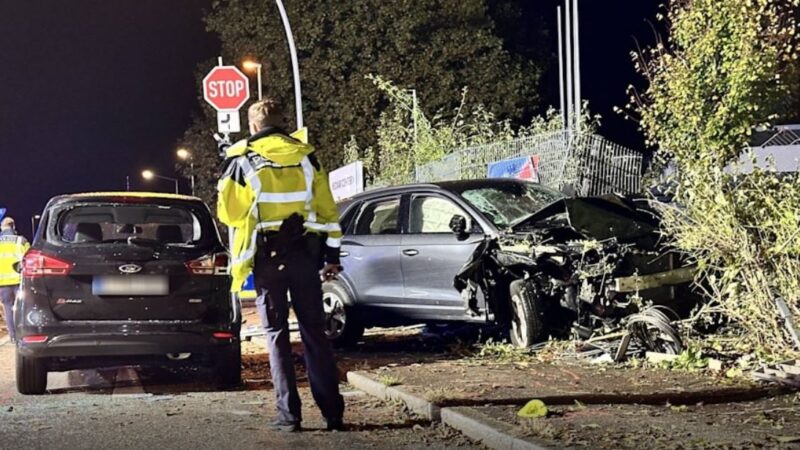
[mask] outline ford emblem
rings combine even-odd
[[[119,266],[119,271],[122,273],[128,274],[132,274],[140,272],[142,269],[142,267],[138,265],[134,264],[124,264],[126,265]]]

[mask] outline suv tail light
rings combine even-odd
[[[69,274],[72,269],[74,264],[43,253],[38,250],[29,250],[23,258],[21,274],[24,278],[33,278],[45,276],[65,276]]]
[[[204,256],[200,258],[187,262],[186,266],[190,273],[194,275],[229,275],[229,256],[225,253],[217,253]]]

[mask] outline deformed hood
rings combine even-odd
[[[627,197],[611,194],[605,196],[578,198],[567,198],[556,201],[533,214],[512,225],[512,231],[519,232],[537,226],[536,224],[546,221],[562,214],[570,226],[585,237],[600,240],[615,238],[622,242],[632,242],[651,235],[659,229],[659,218],[656,212],[649,206],[644,198]]]

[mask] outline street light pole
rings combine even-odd
[[[412,95],[412,117],[414,133],[414,143],[416,147],[418,140],[418,121],[417,112],[418,108],[417,89],[411,89],[409,90]]]
[[[285,9],[282,0],[275,0],[280,11],[288,42],[293,69],[296,111],[296,123],[298,130],[303,128],[303,115],[302,108],[301,85],[299,70],[299,66],[294,38],[292,32],[288,17]]]
[[[157,178],[174,182],[175,190],[175,194],[179,194],[179,179],[175,178],[159,175],[150,170],[144,170],[142,173],[142,177],[147,180]]]
[[[257,74],[258,94],[258,98],[260,102],[263,98],[262,87],[262,65],[259,63],[257,66]]]
[[[182,160],[189,162],[190,166],[190,175],[191,195],[194,196],[195,194],[195,173],[193,160],[193,156],[191,152],[185,148],[179,148],[176,152],[177,157]]]
[[[159,175],[154,175],[158,178],[160,178],[166,180],[170,180],[174,182],[175,188],[175,194],[179,194],[179,180],[175,178],[161,176]]]
[[[262,90],[262,64],[251,60],[244,60],[243,65],[244,69],[249,71],[252,70],[257,70],[258,97],[259,101],[263,99]]]
[[[195,197],[195,174],[193,160],[194,159],[190,160],[190,175],[191,195]]]

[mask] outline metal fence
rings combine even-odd
[[[522,156],[539,155],[539,180],[543,185],[560,190],[574,189],[579,195],[599,195],[612,192],[633,193],[641,191],[641,179],[643,164],[642,154],[614,143],[596,134],[576,134],[562,130],[505,142],[482,145],[458,150],[440,160],[416,167],[415,178],[417,182],[430,182],[448,180],[483,178],[487,176],[489,163]]]

